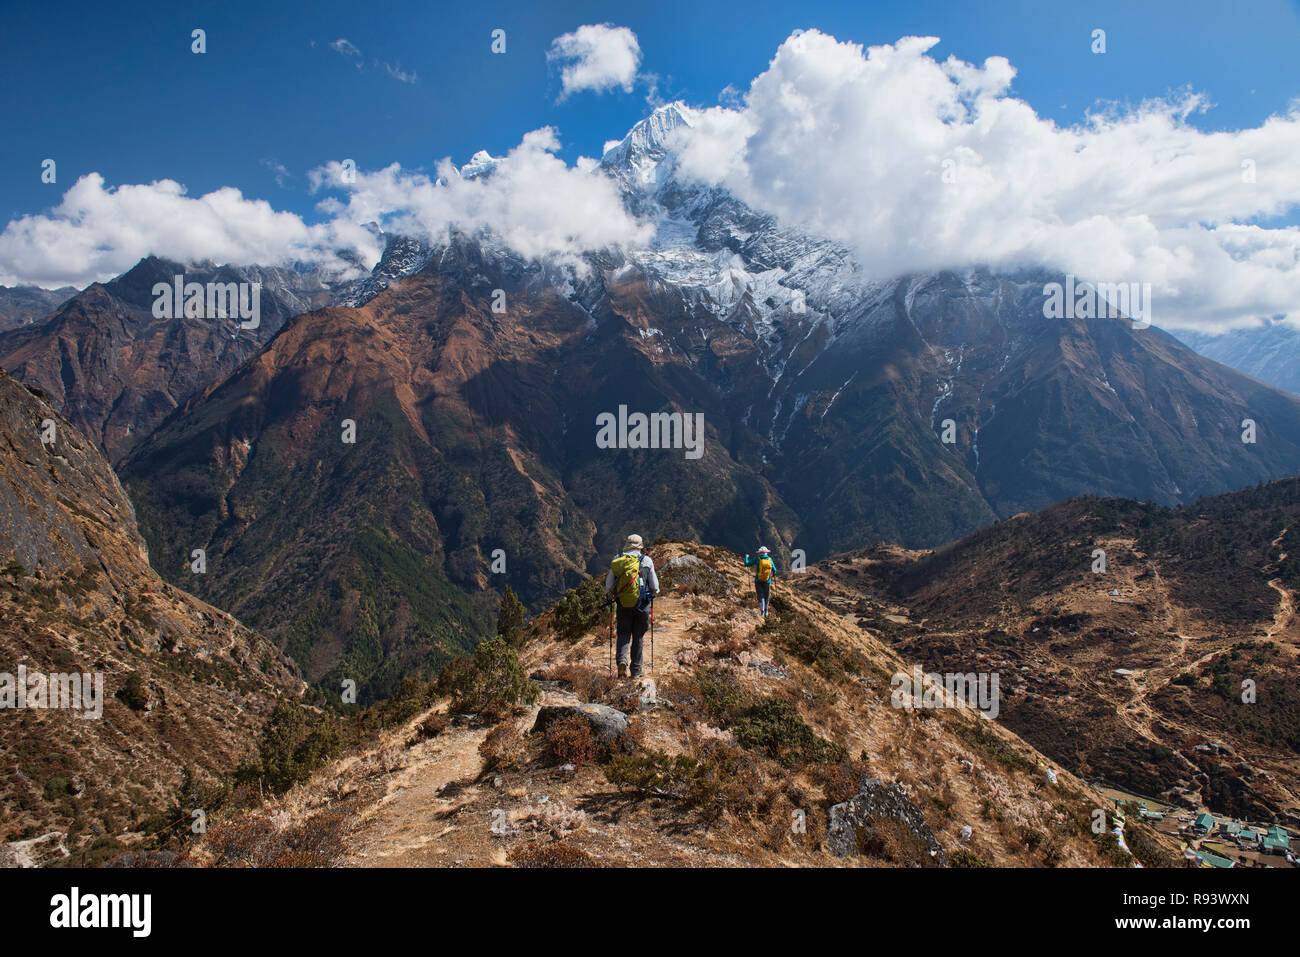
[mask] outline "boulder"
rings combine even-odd
[[[829,811],[828,846],[832,854],[841,857],[859,854],[859,831],[890,820],[900,823],[935,863],[946,866],[947,858],[921,813],[909,799],[901,786],[895,782],[886,782],[880,779],[864,779],[859,786],[858,793],[848,801],[832,806]]]
[[[609,706],[591,703],[576,705],[561,705],[545,706],[539,709],[536,721],[532,729],[532,733],[542,733],[555,721],[574,715],[579,715],[588,721],[599,740],[605,744],[613,744],[626,731],[628,724],[628,716],[623,712]]]

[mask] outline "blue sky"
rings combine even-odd
[[[526,131],[550,124],[558,130],[566,159],[594,154],[648,111],[644,81],[633,92],[579,93],[560,103],[558,70],[545,59],[553,38],[588,22],[629,26],[640,40],[643,73],[656,73],[658,96],[707,107],[727,85],[744,91],[793,29],[815,27],[846,41],[878,45],[915,33],[942,38],[932,55],[978,62],[991,55],[1006,55],[1018,72],[1011,92],[1060,124],[1074,123],[1100,101],[1136,102],[1189,87],[1207,94],[1216,106],[1191,121],[1206,129],[1253,127],[1300,95],[1300,19],[1295,2],[1034,3],[1030,2],[786,3],[393,3],[323,2],[297,13],[275,3],[229,3],[5,4],[0,52],[7,101],[0,206],[4,220],[50,208],[78,176],[98,170],[110,187],[172,177],[196,195],[227,185],[310,219],[318,218],[305,173],[329,160],[352,156],[363,169],[391,164],[428,171],[444,155],[462,163],[480,147],[501,155]],[[48,156],[58,160],[58,184],[40,183],[40,161]],[[490,53],[490,32],[499,27],[507,31],[507,54]],[[190,53],[190,30],[206,29],[208,53]],[[1090,53],[1090,32],[1106,29],[1107,54]],[[360,51],[360,57],[342,55],[329,46],[344,37]],[[416,76],[415,83],[397,80],[382,64]]]
[[[456,231],[493,236],[521,255],[581,269],[590,251],[616,247],[631,255],[682,234],[627,206],[614,179],[584,163],[661,103],[682,100],[687,121],[665,141],[674,178],[719,187],[791,227],[841,243],[865,277],[980,266],[1006,270],[1033,266],[1153,288],[1161,324],[1220,331],[1272,317],[1300,321],[1300,0],[1125,2],[828,2],[426,3],[126,3],[8,4],[0,44],[6,122],[0,182],[0,284],[83,285],[123,273],[144,255],[245,264],[315,263],[345,275],[375,263],[384,243],[373,227],[439,243]],[[452,170],[481,149],[501,158],[489,176],[459,176]],[[57,162],[57,182],[41,182],[46,159]],[[191,52],[195,29],[205,30],[206,53]],[[492,52],[496,30],[505,31],[505,54]],[[1105,53],[1094,52],[1097,30],[1105,32]]]

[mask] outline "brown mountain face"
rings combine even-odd
[[[0,861],[23,864],[73,851],[97,860],[122,848],[116,838],[169,806],[187,768],[217,774],[228,772],[248,750],[253,734],[278,695],[302,693],[296,668],[271,645],[226,614],[159,580],[149,565],[130,501],[98,449],[42,398],[0,370],[0,705],[0,843]],[[52,689],[56,675],[84,675],[87,695],[98,677],[103,691],[96,706],[89,698],[60,700],[61,707],[39,707],[34,684],[19,699],[16,684],[21,673]]]
[[[1290,479],[1174,508],[1119,500],[1079,499],[1006,520],[943,549],[917,552],[882,545],[826,560],[798,580],[800,589],[838,607],[854,607],[860,624],[930,671],[1000,673],[1003,703],[1000,720],[1036,747],[1080,775],[1188,807],[1203,804],[1221,813],[1294,822],[1300,818],[1300,693],[1296,689],[1300,628],[1295,612],[1300,573],[1295,537],[1300,527],[1300,479]]]
[[[123,469],[163,575],[185,582],[185,556],[200,546],[217,558],[199,592],[281,641],[314,679],[371,681],[386,689],[417,661],[434,663],[483,632],[493,589],[508,584],[534,606],[600,565],[628,529],[752,549],[760,541],[818,556],[881,539],[913,545],[948,541],[1006,515],[1087,491],[1132,495],[1169,503],[1300,470],[1300,401],[1203,359],[1156,329],[1133,329],[1128,321],[1044,319],[1041,278],[942,275],[885,286],[833,322],[800,313],[763,313],[746,292],[724,310],[704,293],[659,281],[621,259],[597,263],[576,282],[461,239],[360,307],[328,309],[293,319],[254,361],[185,406],[136,451]],[[597,419],[622,407],[629,412],[702,414],[704,450],[597,447]],[[1241,441],[1245,418],[1258,422],[1258,442]],[[355,444],[344,442],[345,419],[356,423]],[[953,443],[944,443],[945,419],[952,419]]]
[[[495,605],[492,551],[502,549],[506,580],[530,600],[559,593],[585,575],[588,558],[613,546],[628,522],[651,515],[711,533],[740,524],[759,535],[770,488],[728,456],[713,432],[700,461],[687,460],[682,450],[665,450],[650,470],[631,453],[596,450],[594,421],[603,395],[646,411],[687,403],[682,374],[622,320],[595,331],[586,312],[526,277],[503,277],[515,298],[506,316],[492,314],[488,289],[470,291],[434,271],[412,277],[359,309],[329,309],[294,319],[260,355],[207,395],[190,403],[135,453],[126,469],[158,567],[175,581],[186,581],[185,558],[191,548],[207,547],[210,574],[194,588],[283,642],[312,679],[368,681],[372,692],[391,687],[404,671],[434,664],[474,644]],[[629,313],[640,307],[638,287],[621,290]],[[355,422],[355,444],[345,442],[347,420]]]
[[[898,282],[889,296],[873,301],[801,371],[778,380],[784,407],[799,410],[781,425],[780,453],[766,474],[807,525],[801,545],[814,557],[882,540],[918,548],[950,541],[992,521],[1082,494],[1122,496],[1173,504],[1300,472],[1300,405],[1293,397],[1197,356],[1157,328],[1135,328],[1126,320],[1046,319],[1042,314],[1044,276],[944,275]],[[1244,419],[1257,423],[1257,442],[1242,442]],[[954,442],[942,442],[945,420],[952,420]]]
[[[56,407],[97,444],[115,464],[181,402],[230,373],[269,340],[289,316],[321,304],[328,293],[318,280],[279,269],[185,266],[150,257],[112,282],[92,285],[59,307],[46,321],[0,334],[0,367],[50,396]],[[261,282],[260,323],[256,329],[240,329],[237,320],[214,318],[154,318],[155,284],[173,282],[176,275],[199,284]]]

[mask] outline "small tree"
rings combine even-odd
[[[519,659],[517,652],[500,637],[483,640],[477,647],[472,667],[460,676],[453,691],[457,707],[467,711],[493,716],[503,714],[517,704],[531,704],[538,697],[538,690],[529,679]]]
[[[523,606],[511,588],[507,586],[500,602],[497,625],[497,635],[510,645],[517,647],[521,642],[525,614]]]
[[[273,793],[282,793],[310,776],[312,772],[323,766],[337,754],[340,744],[338,727],[332,717],[325,715],[310,721],[308,711],[296,700],[284,699],[279,701],[261,733],[257,757],[240,772],[243,779],[261,779]]]
[[[565,593],[557,604],[553,618],[553,626],[559,635],[568,640],[577,639],[589,628],[596,624],[605,605],[603,580],[599,578],[592,578]]]
[[[137,711],[145,710],[148,706],[149,696],[146,683],[141,673],[133,671],[128,675],[123,688],[119,691],[117,696],[131,709]]]

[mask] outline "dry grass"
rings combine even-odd
[[[521,868],[584,868],[598,866],[592,855],[582,849],[560,842],[547,843],[534,842],[513,848],[508,857],[510,862]]]

